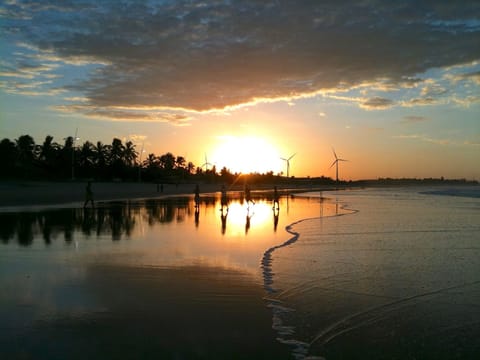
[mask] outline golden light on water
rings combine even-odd
[[[281,156],[279,152],[271,142],[264,138],[251,136],[222,135],[218,137],[218,145],[212,149],[211,161],[219,171],[224,167],[235,173],[264,173],[272,171],[276,174],[282,171],[282,165]]]
[[[252,227],[255,232],[261,232],[265,229],[271,229],[273,225],[273,213],[271,204],[267,202],[259,202],[247,209],[247,205],[239,202],[230,202],[226,222],[226,228],[229,235],[236,235],[248,233]]]

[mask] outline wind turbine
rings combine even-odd
[[[287,178],[289,178],[289,172],[290,164],[290,160],[297,154],[295,153],[288,158],[280,158],[285,161],[286,161],[287,167]]]
[[[331,166],[330,165],[329,169],[335,165],[336,165],[336,182],[338,186],[338,163],[341,161],[349,161],[349,160],[338,158],[336,153],[335,152],[334,148],[332,146],[332,149],[335,159]]]
[[[205,170],[208,171],[208,166],[213,164],[209,163],[207,157],[206,152],[205,155],[205,163],[201,165],[202,168],[205,167]]]

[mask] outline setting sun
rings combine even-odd
[[[278,150],[270,143],[266,139],[255,137],[251,137],[227,135],[218,136],[218,145],[212,150],[211,161],[216,167],[218,171],[224,166],[232,172],[245,173],[252,173],[256,172],[261,173],[272,171],[276,174],[282,171],[282,161]]]

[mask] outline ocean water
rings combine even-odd
[[[272,270],[275,274],[270,284],[269,302],[280,341],[289,345],[297,358],[362,359],[472,359],[480,357],[480,202],[478,188],[465,189],[374,189],[327,193],[322,194],[350,213],[335,217],[307,219],[296,222],[288,229],[292,234],[293,244],[275,249],[271,255]]]
[[[18,211],[7,209],[0,213],[0,358],[13,359],[117,358],[122,359],[406,359],[474,359],[480,354],[480,202],[477,189],[369,189],[321,193],[315,192],[281,197],[279,210],[272,209],[271,198],[254,192],[255,205],[249,206],[233,194],[227,211],[221,211],[219,194],[203,195],[199,209],[195,209],[192,197],[99,203],[95,209],[50,207]]]

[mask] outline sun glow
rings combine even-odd
[[[214,149],[212,155],[212,162],[216,167],[218,172],[224,167],[235,173],[265,173],[271,171],[276,174],[282,171],[282,161],[279,153],[275,147],[265,139],[256,137],[249,137],[226,135],[218,136],[219,143]]]

